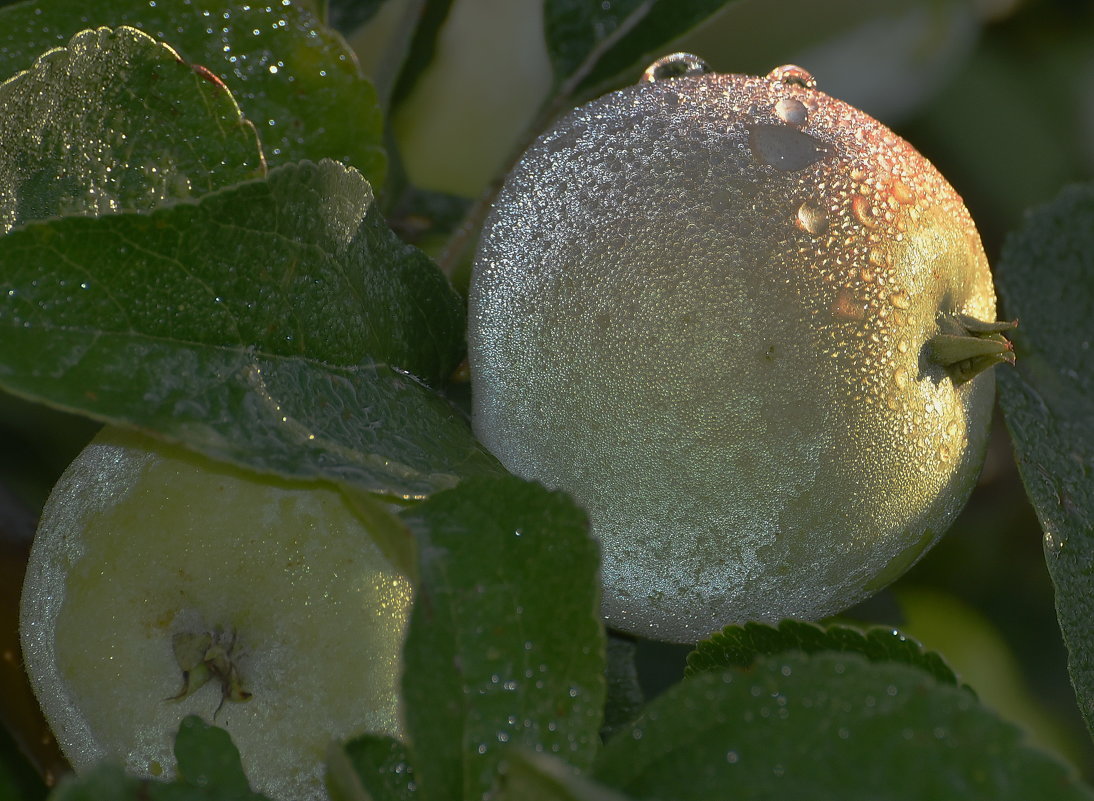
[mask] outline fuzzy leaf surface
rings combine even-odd
[[[420,577],[404,650],[403,699],[418,785],[423,797],[435,801],[480,799],[491,788],[507,746],[552,752],[576,767],[587,767],[595,754],[604,701],[604,632],[599,618],[598,549],[588,533],[585,515],[567,496],[512,477],[469,480],[402,514],[418,540]]]
[[[606,648],[606,692],[605,717],[601,735],[606,739],[631,722],[637,717],[645,701],[645,696],[639,681],[636,663],[636,646],[633,640],[609,633]]]
[[[728,668],[749,668],[757,659],[786,652],[801,652],[810,654],[828,651],[859,654],[874,662],[900,662],[925,670],[941,683],[957,685],[958,679],[952,670],[937,653],[924,650],[918,642],[891,628],[872,627],[864,631],[841,624],[823,625],[793,620],[783,620],[776,626],[753,622],[738,626],[730,626],[700,642],[689,656],[685,675],[689,677],[707,671],[718,671]]]
[[[134,27],[171,46],[186,62],[207,67],[206,80],[227,84],[245,114],[258,128],[269,165],[305,160],[335,159],[358,168],[376,188],[382,185],[386,171],[380,107],[373,86],[361,76],[353,54],[339,36],[321,24],[307,4],[258,3],[252,4],[199,0],[150,3],[146,0],[105,0],[92,4],[79,0],[32,0],[0,9],[0,78],[30,67],[42,52],[65,44],[77,31],[101,25]]]
[[[53,49],[0,87],[0,222],[0,234],[27,222],[68,215],[97,215],[151,209],[165,201],[186,199],[265,174],[265,168],[254,127],[242,118],[237,104],[225,87],[207,82],[168,47],[134,28],[102,28],[80,32],[65,47]]]
[[[1011,336],[1017,357],[1015,369],[997,369],[1001,403],[1014,446],[1021,476],[1044,532],[1044,549],[1049,572],[1055,587],[1057,613],[1069,656],[1069,670],[1080,708],[1090,730],[1094,734],[1094,635],[1089,624],[1094,617],[1094,575],[1089,568],[1094,561],[1094,183],[1067,188],[1054,201],[1029,213],[1022,227],[1008,237],[997,272],[1005,315],[1020,321]]]
[[[333,801],[412,801],[417,797],[415,793],[415,777],[407,746],[394,738],[374,735],[363,735],[347,743],[327,763],[327,785]]]
[[[937,681],[923,670],[904,664],[871,662],[859,654],[793,654],[758,661],[750,671],[727,670],[701,673],[676,685],[652,702],[631,729],[607,742],[594,770],[594,778],[639,799],[672,799],[676,801],[757,801],[776,798],[807,798],[811,801],[916,801],[959,798],[969,801],[1088,800],[1094,796],[1061,762],[1026,745],[1019,730],[979,704],[971,692]]]
[[[378,214],[368,185],[358,173],[333,162],[284,166],[268,177],[145,214],[120,214],[99,218],[73,217],[29,225],[0,238],[0,388],[104,421],[152,430],[220,459],[263,471],[304,478],[321,477],[384,493],[420,495],[454,483],[461,474],[496,471],[496,462],[476,443],[464,418],[424,384],[447,377],[462,356],[463,309],[458,297],[424,254],[398,241]]]
[[[685,4],[668,0],[620,0],[610,3],[590,3],[583,0],[544,0],[544,24],[549,55],[557,84],[573,83],[571,94],[587,93],[645,60],[650,62],[668,53],[670,43],[708,18],[733,0],[694,0]]]
[[[506,756],[502,774],[493,797],[500,801],[628,801],[627,797],[576,773],[572,767],[558,758],[546,754],[514,749],[510,749]]]

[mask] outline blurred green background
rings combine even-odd
[[[797,63],[814,73],[821,89],[857,105],[892,126],[937,165],[962,195],[981,231],[989,259],[995,262],[1007,233],[1019,224],[1025,209],[1051,199],[1066,183],[1094,178],[1094,3],[1077,0],[827,0],[739,0],[671,48],[698,53],[718,71],[764,73],[782,63]],[[847,617],[899,627],[944,655],[989,706],[1026,728],[1034,742],[1064,754],[1088,780],[1094,780],[1094,748],[1076,708],[1068,678],[1037,521],[1018,479],[1004,425],[999,417],[981,480],[970,504],[943,542],[889,590],[847,613]],[[457,0],[437,43],[435,60],[392,112],[392,130],[411,180],[422,188],[469,198],[480,194],[506,162],[551,84],[535,0]],[[98,428],[96,424],[0,394],[0,543],[14,553],[24,546],[53,481]],[[393,0],[363,27],[345,3],[333,3],[331,22],[342,21],[367,73],[382,65],[410,0]],[[643,642],[638,648],[642,681],[650,695],[679,678],[687,649]],[[0,795],[31,786],[9,777],[12,743],[0,736]],[[436,254],[441,239],[418,240]]]

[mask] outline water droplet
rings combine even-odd
[[[868,228],[872,228],[876,226],[876,222],[871,216],[872,209],[868,200],[864,195],[855,195],[852,201],[852,210],[854,215],[859,222]]]
[[[798,126],[802,126],[808,121],[808,108],[800,101],[793,98],[782,98],[775,104],[775,113],[782,121],[788,124]]]
[[[732,750],[727,752],[726,757],[727,763],[732,764],[737,764],[740,758],[737,752]]]
[[[1066,537],[1063,537],[1050,530],[1046,529],[1043,536],[1043,542],[1045,551],[1057,558],[1063,549],[1066,543]]]
[[[837,733],[839,738],[844,740],[849,739],[850,735],[850,731],[845,727],[840,727]]]
[[[790,64],[775,67],[768,75],[768,79],[781,82],[785,84],[796,85],[806,88],[813,89],[817,88],[817,81],[811,73],[801,67]]]
[[[816,236],[822,234],[827,230],[829,221],[825,208],[817,202],[807,201],[798,208],[796,221],[799,227],[811,234]]]
[[[856,320],[862,319],[866,313],[863,304],[857,300],[852,292],[847,289],[840,289],[837,293],[836,298],[833,304],[833,312],[838,318]]]
[[[906,205],[916,202],[916,197],[914,193],[906,184],[899,180],[894,180],[891,186],[892,195],[899,204]]]
[[[683,52],[678,52],[663,57],[652,63],[643,73],[640,82],[655,82],[661,80],[700,76],[711,72],[709,65],[702,59],[695,55]]]
[[[902,388],[906,386],[908,381],[908,377],[907,370],[903,368],[898,368],[894,374],[894,382],[898,388]]]
[[[782,125],[754,124],[749,127],[749,145],[755,157],[760,163],[770,165],[781,171],[796,171],[812,165],[829,153],[829,146],[820,140],[793,128]]]
[[[893,306],[899,309],[908,309],[910,306],[910,301],[907,295],[903,292],[897,292],[890,296],[890,301]]]

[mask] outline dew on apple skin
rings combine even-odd
[[[822,342],[824,369],[845,373],[856,403],[885,409],[886,431],[898,432],[912,405],[892,386],[898,366],[910,380],[917,374],[910,355],[919,351],[916,340],[898,349],[899,326],[922,315],[923,280],[902,281],[901,250],[893,247],[898,219],[929,199],[937,219],[968,216],[938,175],[912,164],[910,147],[886,151],[877,123],[808,89],[812,78],[784,68],[765,78],[714,75],[675,82],[666,79],[621,90],[627,101],[612,108],[605,98],[578,112],[526,155],[518,191],[496,209],[497,235],[485,238],[479,266],[515,293],[523,281],[529,295],[498,316],[528,322],[507,341],[529,346],[535,325],[549,338],[559,331],[558,316],[577,321],[588,311],[589,340],[612,351],[569,360],[582,370],[571,370],[545,353],[524,354],[510,366],[524,385],[538,381],[539,390],[520,397],[544,397],[556,390],[574,398],[583,386],[595,390],[622,369],[627,353],[611,346],[614,331],[637,330],[638,290],[650,286],[657,309],[671,308],[674,322],[682,318],[683,289],[669,295],[684,253],[691,264],[710,263],[699,278],[703,288],[689,321],[716,318],[701,310],[727,279],[723,272],[735,260],[753,274],[769,275],[781,287],[805,280],[824,304],[808,312],[813,326],[824,326],[835,335]],[[694,640],[706,624],[685,609],[740,609],[745,586],[754,586],[763,564],[762,549],[786,534],[776,511],[746,521],[744,496],[721,492],[695,469],[688,479],[719,499],[715,528],[749,530],[749,542],[735,541],[722,550],[738,550],[716,582],[691,557],[701,539],[713,542],[717,536],[674,498],[658,498],[656,509],[672,508],[682,556],[669,577],[652,576],[652,569],[622,565],[636,553],[652,562],[656,555],[645,544],[663,530],[613,500],[581,498],[591,508],[594,532],[603,532],[609,620],[639,634]],[[535,433],[545,426],[525,424],[508,444],[484,422],[485,413],[500,415],[501,399],[493,409],[477,408],[477,428],[490,448],[514,471],[562,487],[563,466],[586,457],[543,451]],[[585,310],[578,297],[583,279],[558,231],[567,231],[589,252],[609,254],[594,290],[602,305],[620,296],[605,327],[603,308]],[[763,265],[744,258],[727,230],[789,245],[786,253]],[[752,609],[749,614],[805,614],[812,596],[788,581],[761,594],[768,599],[781,592],[783,610]],[[674,354],[677,328],[666,345],[651,340],[639,368],[675,378],[681,364],[653,354]],[[641,393],[627,399],[628,416],[619,420],[617,429],[635,428],[634,410],[664,420],[668,406],[654,408],[645,382]],[[639,159],[668,164],[679,173],[643,186],[640,172],[627,166]],[[717,437],[716,414],[690,417],[686,436]],[[734,355],[729,331],[709,326],[721,366]],[[786,463],[809,464],[826,445],[816,442],[786,455]],[[628,505],[659,492],[638,480],[624,491]],[[556,315],[541,313],[551,285],[563,288]],[[803,103],[807,128],[821,144],[793,125],[795,107],[784,99]],[[486,332],[498,331],[501,323],[487,324],[481,291],[471,302]],[[536,270],[516,270],[524,253],[546,251]],[[630,268],[621,253],[639,247],[647,273]],[[502,344],[471,333],[478,358]],[[566,349],[580,355],[584,332],[567,331]],[[848,373],[857,357],[879,368],[868,376]],[[730,393],[743,414],[752,399],[721,387],[723,406]],[[731,203],[738,186],[753,190],[744,209]],[[738,438],[719,453],[730,460],[743,458]],[[591,474],[613,457],[598,452],[584,467]],[[666,438],[643,451],[670,453],[678,445]],[[890,296],[903,292],[909,299],[909,310],[890,303]],[[556,422],[564,413],[560,404],[545,411]],[[535,405],[527,420],[543,420],[545,410]],[[588,420],[589,406],[574,409],[575,419]],[[567,424],[565,431],[584,438],[581,425]],[[630,196],[643,198],[641,210],[627,207]],[[780,310],[800,301],[788,291]],[[870,543],[862,537],[848,547],[864,550]],[[822,581],[826,592],[836,592],[836,581]],[[616,402],[597,395],[598,409]],[[936,240],[923,239],[924,247],[939,250]],[[688,195],[672,190],[688,180]],[[490,387],[503,399],[517,394]],[[661,275],[658,260],[675,271]],[[519,232],[507,243],[502,230]],[[678,236],[670,225],[683,220]],[[872,314],[868,328],[860,311]]]

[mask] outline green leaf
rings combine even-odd
[[[221,85],[207,82],[169,48],[133,28],[85,30],[73,37],[66,47],[48,51],[29,69],[0,84],[0,177],[0,234],[17,224],[72,214],[96,215],[150,209],[168,200],[184,199],[262,175],[266,170],[253,126],[242,118],[232,95]]]
[[[332,162],[279,167],[264,181],[251,182],[146,214],[121,214],[98,218],[74,217],[29,225],[0,238],[0,388],[104,421],[150,429],[222,460],[292,477],[321,477],[388,494],[421,495],[455,483],[460,475],[499,470],[474,439],[465,420],[421,381],[440,382],[462,357],[463,309],[458,297],[426,256],[398,241],[380,218],[367,183],[355,172]]]
[[[251,790],[242,768],[239,753],[225,730],[207,724],[195,716],[188,716],[181,722],[174,749],[179,771],[179,777],[170,783],[128,776],[120,766],[109,762],[100,764],[80,776],[63,779],[50,797],[50,801],[270,801],[267,797]]]
[[[874,662],[900,662],[925,670],[941,683],[957,685],[958,679],[952,670],[937,653],[925,651],[919,643],[892,628],[872,627],[864,631],[841,624],[822,625],[793,620],[782,620],[777,627],[753,622],[738,626],[730,626],[700,642],[688,657],[685,675],[689,677],[708,671],[719,671],[728,667],[747,669],[760,658],[787,652],[817,653],[827,651],[859,654]]]
[[[415,777],[407,747],[402,743],[390,737],[364,735],[335,750],[328,762],[327,785],[333,801],[409,801],[416,798],[416,788]]]
[[[511,749],[506,755],[497,789],[491,798],[501,801],[627,801],[626,797],[577,774],[569,764],[547,754]]]
[[[204,66],[207,80],[226,83],[246,116],[256,124],[270,165],[306,160],[335,159],[356,167],[377,187],[382,185],[387,164],[382,145],[382,116],[373,86],[360,75],[354,56],[339,35],[321,25],[306,4],[261,3],[245,4],[199,0],[180,2],[176,0],[105,0],[90,5],[83,0],[33,0],[0,9],[0,77],[28,68],[42,52],[65,43],[77,31],[99,25],[135,27],[172,46],[187,62]]]
[[[1020,731],[980,705],[972,694],[948,684],[941,684],[923,670],[904,664],[870,662],[858,654],[790,654],[758,662],[751,671],[704,672],[680,683],[652,702],[635,726],[607,743],[593,773],[596,779],[639,798],[681,801],[742,801],[777,798],[843,801],[949,799],[1007,801],[1093,799],[1094,793],[1079,783],[1062,763],[1024,744]]]
[[[557,84],[568,85],[566,94],[589,93],[640,62],[650,62],[667,53],[666,49],[672,42],[714,14],[733,0],[694,0],[685,4],[668,0],[617,0],[611,3],[591,3],[584,0],[545,0],[544,21],[549,55]]]
[[[639,681],[635,658],[637,649],[634,640],[615,635],[609,632],[606,651],[606,697],[604,723],[601,734],[605,740],[621,728],[630,723],[637,717],[645,701],[644,694]]]
[[[1012,334],[1017,360],[1015,369],[997,370],[1001,403],[1013,441],[1021,476],[1043,529],[1047,565],[1055,587],[1057,613],[1069,656],[1069,671],[1087,727],[1094,733],[1094,635],[1089,624],[1094,617],[1094,575],[1089,568],[1094,560],[1094,183],[1069,187],[1052,202],[1029,213],[1023,226],[1007,239],[997,273],[1006,316],[1017,317],[1020,325]]]
[[[438,801],[477,800],[490,789],[507,744],[555,754],[579,768],[588,766],[595,753],[604,700],[604,635],[599,616],[598,548],[588,535],[586,517],[567,496],[512,477],[469,480],[403,513],[419,542],[420,577],[404,650],[403,696],[418,785],[424,797]]]
[[[227,731],[205,723],[198,716],[190,715],[181,721],[174,745],[174,752],[178,767],[179,783],[196,787],[214,787],[220,794],[236,796],[242,798],[262,798],[257,794],[251,793],[247,778],[243,770],[238,749],[233,744]]]

